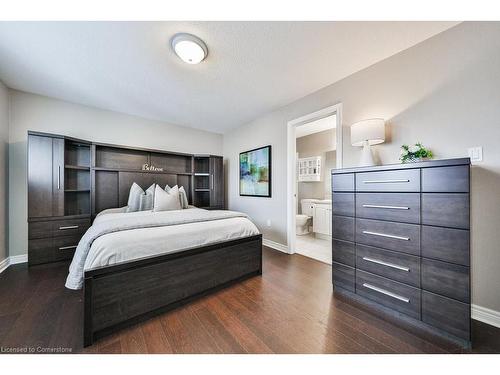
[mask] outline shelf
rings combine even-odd
[[[89,214],[78,214],[74,215],[55,216],[45,217],[28,218],[28,222],[50,221],[63,220],[78,219],[89,218],[92,216]]]
[[[90,171],[90,167],[74,165],[65,165],[65,169],[78,170],[85,170]]]
[[[190,176],[194,174],[190,172],[167,171],[151,171],[136,169],[116,168],[96,167],[91,168],[96,171],[100,171],[119,172],[134,172],[141,173],[162,174],[166,174],[183,175]]]
[[[195,192],[209,192],[212,190],[210,189],[195,189]]]
[[[210,176],[210,173],[194,173],[195,176]]]
[[[90,189],[65,189],[65,192],[69,193],[86,192],[90,192]]]
[[[209,175],[210,169],[210,157],[208,156],[195,156],[194,159],[194,171],[195,175]]]

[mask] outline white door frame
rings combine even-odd
[[[287,123],[287,235],[288,251],[291,255],[295,253],[296,219],[296,167],[296,127],[335,114],[336,118],[336,168],[342,168],[342,102],[292,120]]]

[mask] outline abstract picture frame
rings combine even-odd
[[[265,146],[242,152],[239,155],[239,192],[240,196],[272,198],[272,149],[271,145]]]

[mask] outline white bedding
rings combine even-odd
[[[245,215],[223,211],[213,211],[209,213],[205,210],[194,208],[189,208],[183,210],[158,212],[144,211],[124,213],[117,209],[98,216],[89,230],[93,228],[113,227],[117,222],[146,222],[156,218],[166,221],[171,217],[175,219],[173,223],[180,222],[179,217],[187,216],[191,222],[172,225],[171,224],[143,227],[114,231],[97,236],[92,240],[87,254],[77,248],[66,284],[69,289],[78,289],[82,287],[83,281],[83,272],[98,267],[111,265],[145,257],[180,251],[185,249],[259,234],[258,229]],[[214,218],[207,221],[195,221],[197,217],[203,218],[213,215]],[[78,247],[82,247],[85,236]]]

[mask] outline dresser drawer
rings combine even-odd
[[[427,168],[422,169],[422,192],[446,192],[450,193],[454,192],[457,193],[461,192],[465,193],[469,193],[469,166],[465,165],[460,166]]]
[[[458,264],[466,266],[470,266],[470,256],[469,245],[470,241],[469,237],[470,235],[468,230],[455,229],[429,226],[423,225],[421,233],[421,252],[423,257],[431,258]]]
[[[422,320],[426,323],[448,332],[456,336],[466,340],[470,340],[470,305],[432,293],[424,291],[422,291]]]
[[[355,212],[355,198],[354,193],[334,193],[332,201],[332,213],[336,215],[350,216],[354,216]]]
[[[359,269],[416,287],[420,287],[420,258],[418,257],[401,253],[358,244],[356,247],[356,267]]]
[[[333,261],[344,264],[354,267],[355,265],[355,246],[353,242],[344,241],[340,240],[332,239],[332,257]]]
[[[354,191],[355,186],[354,181],[354,173],[350,173],[346,174],[333,174],[332,177],[332,190],[336,192],[337,191]]]
[[[50,238],[53,236],[52,231],[53,226],[52,221],[42,221],[38,222],[29,222],[28,225],[28,239],[33,239]]]
[[[82,236],[90,226],[90,218],[85,218],[83,219],[74,219],[52,220],[32,222],[28,223],[28,239],[34,239],[47,238],[63,236],[78,235]]]
[[[356,270],[356,292],[357,294],[374,301],[380,304],[393,309],[417,319],[420,319],[420,315],[421,291],[419,289],[366,272],[360,270]]]
[[[82,236],[90,226],[90,219],[86,218],[87,219],[77,219],[61,220],[53,221],[53,235],[57,237],[60,236],[78,235]]]
[[[72,259],[73,256],[81,236],[68,236],[58,238],[38,239],[28,240],[28,247],[29,249],[28,256],[29,265],[33,265]]]
[[[422,288],[429,291],[448,297],[456,299],[466,303],[470,303],[469,282],[469,267],[457,265],[440,261],[423,258],[421,266],[422,272]]]
[[[465,229],[469,229],[469,194],[465,194],[457,193],[453,194],[437,193],[422,193],[422,224],[439,226]]]
[[[350,241],[354,241],[354,235],[355,219],[351,217],[333,215],[332,220],[332,238]]]
[[[398,251],[415,255],[420,255],[420,225],[401,223],[374,220],[368,219],[356,219],[356,242],[381,248]]]
[[[409,169],[407,170],[379,171],[358,173],[356,175],[356,191],[391,192],[420,192],[420,169]]]
[[[356,193],[356,217],[365,218],[420,224],[420,193]]]
[[[332,261],[332,281],[335,288],[340,288],[348,290],[354,293],[355,289],[355,269],[352,267],[346,266]]]

